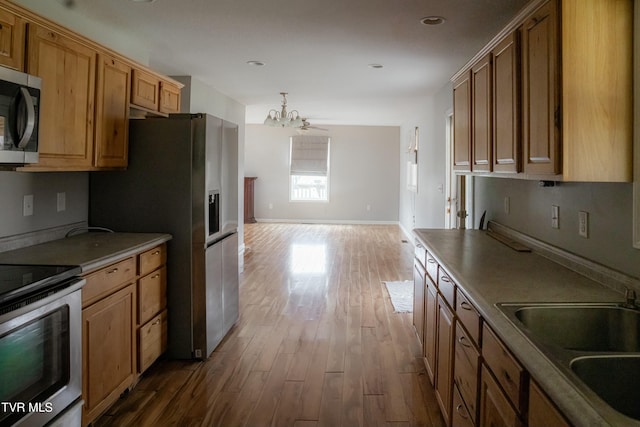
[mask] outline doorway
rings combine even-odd
[[[463,229],[467,228],[472,229],[475,222],[473,205],[474,199],[474,176],[459,174],[454,171],[452,166],[453,162],[453,110],[448,110],[445,117],[446,137],[446,163],[445,194],[446,198],[445,205],[445,228],[449,229],[454,228],[458,228]]]

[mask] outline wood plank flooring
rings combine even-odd
[[[257,224],[245,225],[245,264],[240,279],[240,320],[206,362],[159,360],[144,375],[138,385],[95,422],[94,426],[290,426],[294,427],[347,426],[444,426],[420,354],[420,348],[412,326],[412,314],[395,313],[382,281],[412,280],[413,247],[396,225]]]

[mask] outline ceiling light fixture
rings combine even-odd
[[[250,60],[246,62],[249,65],[253,66],[260,67],[265,65],[265,62],[257,60]]]
[[[445,22],[445,18],[440,16],[428,16],[423,18],[419,21],[424,25],[439,25],[444,23]]]
[[[303,126],[303,121],[297,110],[292,110],[291,112],[287,112],[286,106],[287,106],[286,92],[282,92],[279,94],[283,96],[281,112],[274,109],[270,110],[267,117],[264,122],[265,125],[276,127],[292,127],[297,128]]]
[[[384,66],[381,64],[371,63],[373,64],[368,64],[368,67],[374,69],[382,69]]]

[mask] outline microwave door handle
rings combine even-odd
[[[35,128],[35,110],[33,101],[29,92],[25,87],[21,87],[20,91],[24,99],[27,109],[27,121],[26,125],[25,130],[18,144],[18,148],[25,148],[29,142]]]

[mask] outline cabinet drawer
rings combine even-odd
[[[456,334],[455,348],[454,377],[455,382],[468,409],[469,414],[475,423],[476,421],[478,394],[479,360],[479,353],[465,332],[462,328],[455,328]]]
[[[473,341],[476,346],[480,347],[481,320],[481,316],[475,308],[469,301],[465,295],[457,288],[456,301],[456,313],[464,327],[469,334],[469,338]]]
[[[166,263],[166,244],[162,244],[147,251],[140,254],[139,259],[138,273],[140,276],[144,276],[152,272],[160,267]]]
[[[138,284],[138,324],[144,324],[154,316],[166,307],[166,266],[161,268],[139,279]]]
[[[83,307],[93,303],[123,287],[125,285],[135,280],[135,258],[131,257],[124,260],[99,270],[86,276],[86,283],[82,290],[82,303]]]
[[[426,257],[426,265],[425,265],[428,275],[432,278],[433,282],[437,284],[438,278],[438,265],[436,260],[427,252]]]
[[[516,409],[521,413],[523,412],[526,387],[526,372],[520,364],[510,353],[486,324],[483,327],[483,332],[482,355],[485,362],[508,397]]]
[[[139,328],[139,349],[138,372],[142,373],[166,350],[167,344],[167,310],[164,311]]]
[[[448,303],[451,308],[455,307],[455,285],[453,281],[443,269],[439,266],[438,273],[438,288],[440,292]]]
[[[414,253],[415,257],[422,265],[422,266],[426,268],[426,256],[427,252],[423,245],[417,241],[415,243]]]
[[[452,421],[452,425],[458,427],[474,427],[474,423],[464,403],[457,386],[454,384],[453,400]]]

